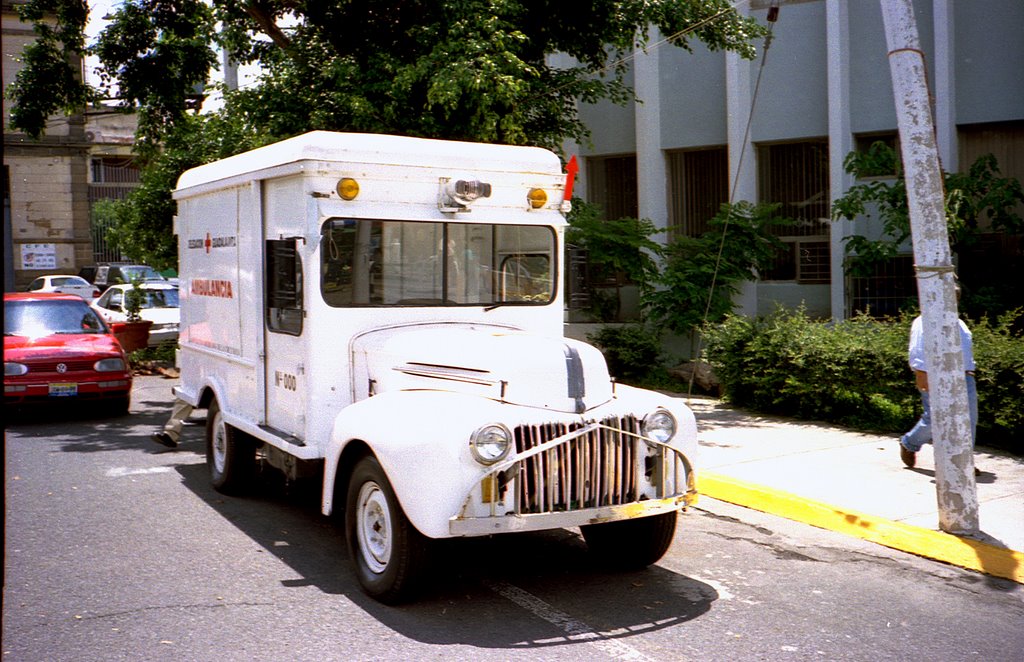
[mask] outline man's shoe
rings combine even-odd
[[[172,448],[176,448],[178,444],[175,440],[171,438],[169,434],[163,431],[159,432],[153,433],[152,438],[153,441],[166,447]]]
[[[976,467],[975,466],[974,473],[975,477],[979,477],[982,475],[982,471]]]
[[[900,443],[900,457],[903,463],[909,468],[913,468],[916,464],[916,453],[909,450]]]

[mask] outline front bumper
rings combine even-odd
[[[476,536],[507,532],[545,530],[644,517],[682,509],[697,501],[696,479],[691,462],[681,450],[643,436],[623,425],[595,422],[534,445],[491,467],[465,498],[459,514],[449,519],[449,530],[452,536]]]

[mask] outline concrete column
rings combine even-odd
[[[659,74],[658,51],[654,49],[646,51],[636,46],[634,53],[634,83],[636,95],[640,102],[636,104],[635,119],[639,217],[651,220],[655,226],[662,229],[669,225],[666,159],[662,149],[661,126],[661,100]],[[649,42],[653,44],[661,40],[661,34],[652,26]],[[660,233],[651,238],[662,243],[667,242],[667,233]]]
[[[955,91],[955,49],[953,0],[933,0],[934,44],[934,54],[935,72],[932,93],[934,97],[936,133],[940,161],[943,170],[951,172],[959,171],[958,154],[958,139],[956,122]]]
[[[749,201],[755,204],[758,200],[756,158],[752,142],[746,134],[751,112],[752,96],[751,62],[730,51],[726,56],[727,125],[729,172],[729,202]],[[757,314],[757,283],[744,282],[736,299],[738,314],[753,316]]]
[[[826,7],[828,106],[830,171],[830,188],[833,201],[845,195],[853,183],[853,177],[845,172],[843,162],[846,156],[854,148],[850,117],[849,24],[848,6],[845,0],[827,0]],[[853,233],[853,221],[837,220],[832,223],[830,233],[831,277],[830,296],[832,317],[837,320],[845,319],[847,313],[846,305],[845,274],[843,268],[843,261],[845,256],[843,239]]]

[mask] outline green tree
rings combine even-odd
[[[741,202],[731,205],[723,205],[719,213],[709,221],[709,230],[699,237],[678,237],[665,248],[664,260],[654,288],[645,295],[643,303],[652,321],[681,335],[692,334],[705,323],[719,322],[735,308],[734,299],[742,282],[756,280],[759,271],[767,268],[783,245],[768,229],[773,225],[784,225],[794,222],[778,216],[779,205]]]
[[[911,236],[908,201],[904,177],[897,151],[881,142],[876,142],[865,152],[853,152],[846,156],[845,169],[860,181],[833,203],[832,213],[835,220],[877,216],[881,223],[879,239],[856,235],[846,238],[844,269],[852,276],[869,276],[878,264],[906,251],[907,241]],[[964,172],[944,174],[945,206],[951,251],[962,255],[977,245],[983,232],[998,232],[1014,235],[1024,233],[1024,220],[1016,211],[1024,201],[1021,181],[1001,175],[996,158],[989,154],[979,158]],[[964,286],[964,308],[974,317],[1000,313],[1024,305],[1024,292],[1018,284],[1020,268],[1024,267],[1024,261],[1019,258],[1002,263],[989,259],[982,268],[959,274]]]
[[[633,46],[646,44],[653,24],[675,45],[689,50],[693,41],[753,58],[752,40],[765,35],[765,27],[739,14],[728,0],[597,0],[571,5],[553,0],[358,0],[300,3],[289,0],[214,0],[211,7],[201,0],[124,0],[95,44],[86,45],[84,33],[88,12],[86,0],[30,0],[20,9],[43,39],[7,91],[13,102],[11,125],[35,137],[44,132],[48,116],[106,95],[140,114],[137,146],[145,168],[163,171],[150,177],[153,189],[174,184],[176,167],[188,167],[225,154],[208,148],[213,139],[188,140],[207,131],[230,126],[235,151],[316,129],[390,133],[418,136],[559,147],[567,137],[586,143],[589,133],[577,115],[577,102],[592,103],[604,98],[623,103],[633,98],[623,78]],[[228,95],[218,121],[196,124],[189,110],[198,85],[206,84],[218,45],[226,47],[237,62],[258,64],[262,74],[255,85]],[[133,231],[154,238],[170,229],[169,195],[154,196],[144,190],[128,203],[135,206]],[[102,83],[97,91],[74,77],[68,65],[68,56],[98,55]],[[555,66],[548,57],[557,52],[573,57],[574,65]]]

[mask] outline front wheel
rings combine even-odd
[[[414,528],[405,515],[377,459],[369,455],[358,462],[352,472],[347,491],[345,518],[346,540],[359,583],[367,594],[384,604],[394,604],[404,601],[412,595],[426,565],[428,540]]]
[[[677,510],[666,513],[635,519],[580,526],[581,531],[590,551],[605,564],[622,569],[641,569],[658,561],[668,551],[674,536],[677,519]]]
[[[255,445],[252,440],[226,423],[215,398],[208,407],[206,431],[207,451],[207,462],[213,487],[218,491],[225,494],[240,494],[250,487],[255,471]]]

